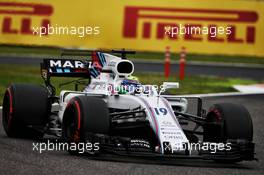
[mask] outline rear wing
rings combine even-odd
[[[130,54],[135,54],[136,52],[132,50],[126,50],[123,48],[124,49],[114,50],[88,50],[72,49],[62,49],[61,52],[61,56],[92,56],[97,52],[107,53],[112,54],[116,54],[121,57],[119,58],[126,59],[127,59],[127,55]]]
[[[56,59],[43,59],[43,61],[40,65],[41,69],[41,75],[48,89],[50,89],[52,95],[56,94],[55,93],[55,88],[51,85],[50,80],[51,77],[74,77],[87,78],[90,83],[92,77],[94,78],[98,76],[102,70],[102,69],[106,64],[106,60],[104,55],[102,51],[96,50],[87,50],[65,49],[61,50],[60,58]],[[126,59],[126,54],[135,54],[135,51],[128,51],[124,49],[120,50],[113,50],[109,52],[103,52],[108,53],[120,54],[122,59]],[[81,57],[86,59],[81,60],[75,58]],[[73,59],[69,59],[72,55]]]
[[[89,70],[90,62],[85,62],[81,60],[63,59],[43,59],[43,63],[41,63],[41,74],[43,78],[50,78],[51,76],[60,77],[77,77],[90,78],[90,74]]]
[[[50,80],[51,77],[74,77],[87,78],[89,82],[91,81],[91,77],[89,67],[91,63],[92,62],[86,62],[81,60],[65,59],[43,59],[43,61],[40,65],[41,69],[41,75],[44,81],[46,86],[50,92],[50,94],[54,97],[56,90],[51,83]]]

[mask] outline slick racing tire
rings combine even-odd
[[[107,105],[105,101],[101,99],[96,97],[78,96],[71,99],[66,108],[63,116],[62,129],[62,136],[64,141],[70,145],[74,144],[76,145],[81,144],[85,144],[85,141],[87,141],[87,137],[86,138],[87,133],[94,134],[102,134],[109,135],[110,122],[108,109]],[[81,153],[78,149],[76,150],[68,149],[68,153],[75,155]]]
[[[44,135],[41,129],[43,129],[47,122],[48,118],[51,108],[51,104],[49,103],[48,94],[47,90],[43,87],[39,86],[22,84],[13,84],[8,87],[5,93],[3,101],[2,120],[2,124],[7,136],[11,137],[22,138],[39,139]]]
[[[220,142],[225,142],[229,139],[234,139],[232,140],[241,139],[249,141],[252,141],[253,137],[253,127],[251,117],[249,113],[245,107],[241,105],[228,103],[223,103],[221,104],[216,104],[211,107],[206,117],[207,122],[211,123],[215,123],[217,125],[210,125],[209,123],[208,127],[205,127],[204,130],[205,133],[204,138],[205,141]]]
[[[251,117],[248,111],[244,106],[238,104],[224,103],[216,104],[211,107],[206,117],[206,121],[207,123],[204,127],[204,137],[203,142],[222,143],[227,143],[231,141],[243,141],[247,143],[251,143],[253,139],[253,126]],[[238,162],[242,160],[241,158],[228,159],[222,158],[214,160],[217,162],[222,163],[229,163]],[[233,153],[233,147],[231,151]]]

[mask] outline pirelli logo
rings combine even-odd
[[[51,5],[34,3],[29,3],[9,2],[0,2],[0,14],[1,34],[18,34],[33,35],[32,28],[32,22],[33,18],[37,18],[34,20],[39,20],[39,26],[46,27],[50,24],[50,17],[53,13],[53,8]]]
[[[196,26],[204,26],[205,22],[208,28],[221,25],[226,25],[230,27],[231,31],[231,35],[212,37],[209,35],[205,37],[199,36],[191,36],[185,35],[182,40],[207,40],[211,42],[222,42],[245,43],[251,44],[255,43],[256,33],[256,23],[258,20],[258,14],[254,11],[232,10],[211,9],[181,8],[166,8],[152,7],[126,6],[125,9],[124,16],[123,37],[127,38],[136,39],[140,38],[147,39],[154,38],[158,40],[165,39],[164,28],[167,26],[177,26],[180,24]],[[242,29],[243,36],[237,35],[240,31]],[[176,38],[168,38],[171,39],[177,40],[181,38],[174,37]],[[186,21],[192,21],[187,24]]]

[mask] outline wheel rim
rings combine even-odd
[[[75,108],[73,104],[68,107],[67,106],[67,111],[64,112],[68,113],[64,116],[66,120],[65,123],[65,137],[68,142],[79,142],[80,140],[80,133],[78,127],[78,120],[77,115],[78,117],[78,112],[76,108]]]

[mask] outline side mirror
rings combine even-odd
[[[164,92],[168,89],[174,89],[179,88],[179,83],[177,82],[163,82],[162,87],[160,90],[159,95]]]
[[[165,90],[168,89],[174,89],[179,88],[179,83],[177,82],[163,82],[163,85],[162,85]]]

